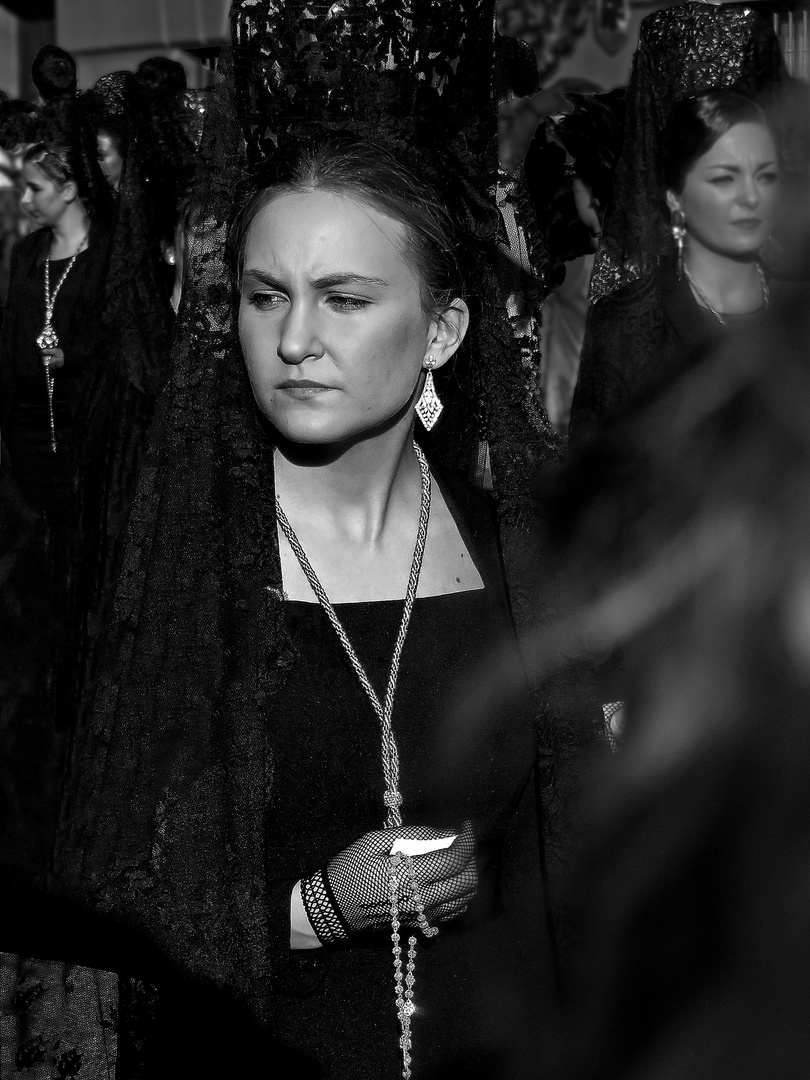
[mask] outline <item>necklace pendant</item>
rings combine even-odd
[[[48,320],[36,340],[37,347],[41,350],[52,350],[58,348],[59,344],[59,339],[52,324]]]

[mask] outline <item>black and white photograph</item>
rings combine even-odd
[[[0,1080],[801,1080],[810,1062],[810,0],[0,0]]]

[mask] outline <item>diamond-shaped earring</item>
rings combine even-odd
[[[444,407],[436,391],[432,371],[435,364],[435,357],[427,356],[424,363],[427,373],[422,393],[416,405],[416,413],[425,429],[429,432],[436,425]]]

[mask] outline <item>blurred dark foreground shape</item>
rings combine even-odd
[[[602,492],[571,505],[579,566],[590,564],[592,598],[586,598],[585,633],[603,647],[623,647],[629,710],[625,741],[592,805],[589,852],[573,890],[581,913],[581,960],[571,1020],[573,1075],[604,1080],[792,1078],[810,1075],[810,589],[810,388],[808,305],[799,300],[785,319],[752,338],[733,338],[590,455],[583,467],[600,462]]]
[[[585,856],[570,885],[578,954],[568,1005],[570,1074],[580,1080],[760,1080],[810,1076],[810,549],[810,307],[800,298],[781,322],[770,321],[759,336],[733,337],[687,371],[680,381],[586,449],[576,466],[543,492],[554,524],[551,541],[565,575],[560,580],[575,613],[535,639],[532,659],[539,673],[548,675],[565,657],[622,650],[628,703],[625,733],[618,753],[604,770],[588,807]],[[496,697],[506,692],[507,673],[489,692]]]

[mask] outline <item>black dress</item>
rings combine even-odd
[[[283,691],[269,721],[273,782],[266,809],[267,918],[283,927],[284,956],[276,959],[271,998],[273,1014],[259,1032],[241,1009],[232,1013],[222,996],[209,998],[189,980],[164,980],[152,988],[142,965],[137,978],[123,976],[120,989],[119,1070],[123,1076],[169,1077],[184,1069],[202,1077],[242,1068],[253,1048],[261,1047],[274,1077],[396,1078],[401,1072],[390,931],[365,935],[341,946],[299,951],[288,950],[290,897],[295,882],[327,864],[331,857],[367,832],[384,827],[380,725],[334,631],[318,603],[284,601],[284,615],[290,650]],[[524,851],[535,840],[519,826],[518,804],[533,803],[534,739],[525,697],[472,730],[452,719],[453,709],[512,630],[497,577],[500,564],[484,495],[473,497],[474,520],[457,518],[471,553],[478,540],[477,559],[485,589],[417,599],[402,656],[395,704],[394,729],[399,751],[403,822],[458,830],[470,818],[476,831],[480,885],[470,912],[431,941],[419,943],[416,964],[416,1015],[413,1025],[414,1077],[522,1078],[535,1075],[539,1012],[549,1004],[527,999],[528,974],[517,943],[545,935],[541,897],[534,891],[530,910],[514,897],[526,895],[506,881],[507,903],[501,900],[502,852],[520,850],[520,874],[527,874],[526,857],[539,864],[539,849]],[[402,600],[337,605],[337,613],[378,693],[385,684],[402,612]],[[203,1045],[184,1036],[184,1016],[213,1030]]]
[[[77,527],[77,442],[82,429],[84,390],[104,355],[101,315],[107,248],[106,234],[93,230],[88,248],[80,253],[59,291],[52,320],[65,355],[65,366],[55,372],[53,400],[57,453],[51,452],[46,375],[36,340],[45,323],[44,266],[52,239],[51,230],[41,230],[16,243],[12,256],[9,293],[0,345],[0,421],[2,425],[5,513],[17,502],[30,523],[23,540],[12,540],[3,557],[14,560],[21,633],[8,629],[17,644],[17,669],[23,676],[6,685],[3,704],[3,815],[0,830],[0,859],[41,878],[51,845],[61,750],[53,725],[66,726],[74,669],[70,627],[75,586]],[[57,260],[49,264],[52,290],[63,276],[69,260]]]
[[[755,349],[761,330],[780,319],[792,300],[807,289],[802,285],[778,280],[770,281],[770,305],[750,314],[724,316],[725,326],[695,300],[686,278],[677,279],[673,260],[662,261],[655,276],[634,281],[590,305],[577,384],[573,400],[569,438],[580,445],[607,424],[624,416],[634,405],[667,387],[736,329],[750,331],[745,347]]]
[[[50,528],[61,528],[70,518],[75,476],[73,453],[81,417],[81,392],[103,346],[101,319],[106,248],[104,238],[93,235],[90,245],[81,253],[61,286],[54,308],[53,324],[66,357],[64,367],[55,372],[53,399],[57,452],[51,450],[45,371],[36,341],[45,324],[44,264],[52,239],[50,230],[40,230],[18,242],[12,254],[9,292],[0,344],[0,386],[2,390],[2,429],[14,477],[28,504],[42,512]],[[51,292],[64,274],[70,260],[50,260]]]
[[[114,1063],[118,1080],[249,1075],[259,1054],[271,1077],[398,1077],[400,1070],[390,934],[369,935],[344,946],[299,952],[288,949],[291,887],[361,835],[384,825],[379,723],[319,605],[285,601],[282,606],[287,638],[283,691],[266,715],[268,784],[261,824],[265,845],[262,918],[278,928],[266,1009],[256,1016],[253,1002],[222,993],[181,964],[168,964],[145,936],[129,932],[126,908],[111,922],[55,902],[38,909],[38,899],[16,911],[6,946],[19,953],[78,961],[84,967],[34,961],[18,971],[6,1003],[27,1043],[55,1063],[67,1048],[86,1063],[76,1075],[94,1080]],[[536,752],[529,711],[523,697],[472,728],[459,704],[488,668],[492,648],[511,642],[511,627],[499,586],[500,566],[486,496],[470,493],[456,519],[487,586],[481,590],[417,599],[402,659],[393,723],[400,751],[404,821],[454,829],[470,818],[476,831],[480,888],[468,915],[417,948],[413,1077],[533,1078],[552,1008],[551,963],[539,873],[533,766]],[[338,605],[338,613],[375,687],[384,684],[402,611],[402,601]],[[125,833],[133,807],[122,803],[120,818]],[[218,904],[224,933],[232,926]]]
[[[497,718],[487,730],[457,736],[471,738],[466,748],[448,741],[440,719],[507,629],[490,589],[417,599],[403,654],[394,724],[400,756],[404,823],[458,828],[467,816],[476,821],[483,879],[477,913],[418,950],[416,972],[417,1015],[413,1025],[415,1077],[447,1075],[492,1077],[504,1074],[518,1052],[515,1026],[497,1006],[498,996],[519,1005],[515,944],[500,910],[496,868],[499,839],[529,780],[531,765],[527,726],[510,713]],[[287,619],[298,660],[277,720],[277,782],[268,816],[268,861],[271,876],[287,880],[286,895],[297,878],[312,873],[358,837],[383,825],[380,726],[330,624],[318,604],[287,603]],[[289,983],[278,990],[278,1034],[282,1043],[313,1055],[329,1077],[396,1076],[399,1058],[390,933],[384,933],[347,947],[290,954]],[[336,610],[375,687],[384,687],[402,612],[401,601],[339,605]]]

